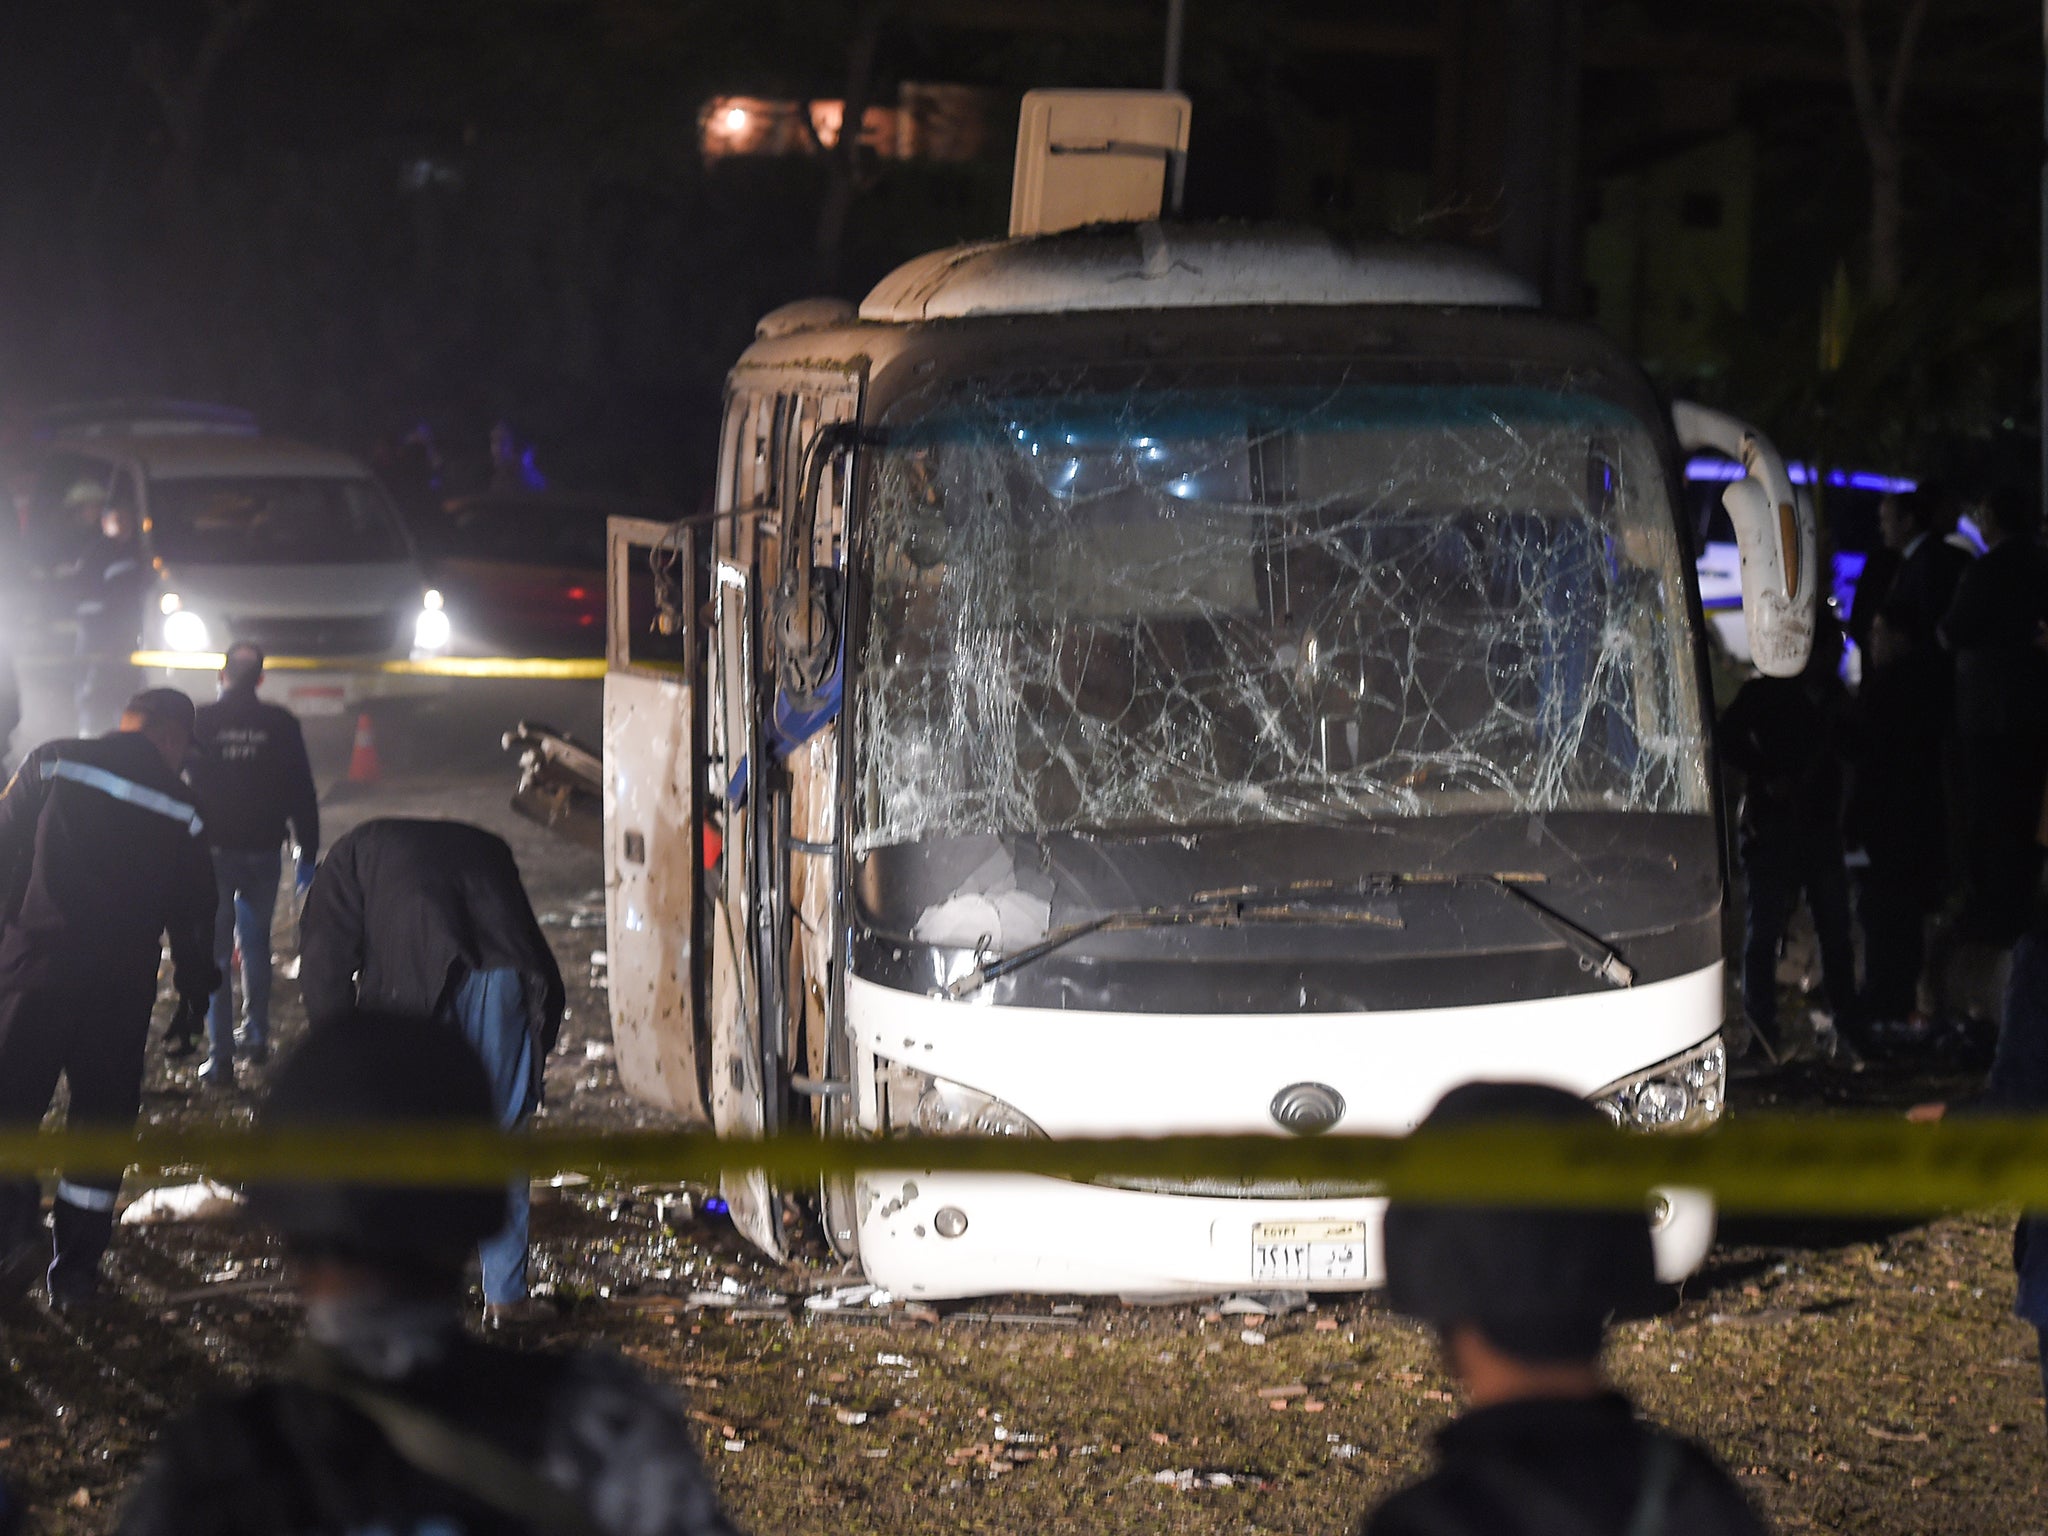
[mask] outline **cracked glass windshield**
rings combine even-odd
[[[857,669],[861,843],[869,848],[962,833],[1178,829],[1542,810],[1701,812],[1707,808],[1704,750],[1680,549],[1653,440],[1635,416],[1602,399],[1556,387],[1355,383],[1316,388],[1268,385],[1088,391],[973,387],[898,407],[874,456],[867,567],[873,606]]]

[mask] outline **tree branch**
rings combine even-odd
[[[1899,120],[1919,34],[1931,8],[1931,0],[1911,0],[1895,50],[1885,107],[1886,121],[1895,127]]]
[[[1863,0],[1836,0],[1844,35],[1848,79],[1858,118],[1868,143],[1879,132],[1884,121],[1877,102],[1874,74],[1865,25]]]
[[[189,145],[198,133],[199,117],[217,71],[228,53],[238,44],[263,11],[267,0],[210,0],[208,26],[184,70],[174,67],[172,46],[158,38],[133,43],[130,52],[131,70],[153,97],[174,144],[182,148]]]

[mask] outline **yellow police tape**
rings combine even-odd
[[[1659,1186],[1710,1190],[1724,1210],[1756,1213],[1921,1214],[1949,1209],[2024,1206],[2048,1210],[2048,1119],[1972,1119],[1912,1126],[1892,1116],[1747,1117],[1704,1135],[1621,1135],[1603,1127],[1509,1122],[1432,1131],[1405,1138],[1237,1136],[1050,1140],[1006,1138],[828,1139],[788,1136],[759,1140],[722,1139],[707,1133],[542,1131],[520,1137],[477,1127],[343,1127],[277,1132],[207,1129],[0,1133],[0,1174],[109,1174],[128,1168],[149,1177],[196,1167],[226,1180],[343,1178],[392,1184],[487,1182],[526,1172],[573,1170],[622,1182],[709,1182],[726,1173],[756,1168],[791,1189],[833,1176],[966,1172],[1046,1175],[1075,1180],[1249,1180],[1371,1186],[1388,1194],[1453,1202],[1590,1206],[1633,1204]]]
[[[367,657],[316,657],[270,656],[265,661],[266,671],[322,672],[334,675],[569,680],[602,679],[607,672],[604,658],[444,657],[396,660]],[[131,654],[130,663],[137,668],[179,671],[219,672],[225,665],[224,653],[139,650]]]

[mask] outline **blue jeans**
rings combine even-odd
[[[232,1067],[234,1056],[230,963],[234,945],[239,941],[242,959],[243,1015],[250,1044],[268,1042],[272,971],[271,933],[280,881],[280,852],[215,849],[211,855],[218,889],[213,955],[221,971],[221,984],[209,1003],[207,1020],[211,1059],[221,1066]]]
[[[525,1124],[539,1103],[541,1082],[528,1017],[524,984],[516,972],[501,969],[470,973],[461,983],[452,1000],[454,1021],[485,1063],[501,1128],[509,1129]],[[497,1306],[522,1300],[527,1296],[529,1180],[520,1176],[508,1186],[508,1225],[478,1246],[485,1303]]]

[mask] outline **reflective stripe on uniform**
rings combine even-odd
[[[56,1190],[56,1198],[81,1209],[94,1211],[111,1212],[115,1207],[117,1199],[117,1189],[102,1189],[60,1180]]]
[[[187,827],[189,834],[197,838],[203,830],[204,824],[197,810],[185,802],[122,777],[105,769],[70,759],[44,759],[42,770],[43,779],[61,778],[96,789],[120,801],[179,822]]]

